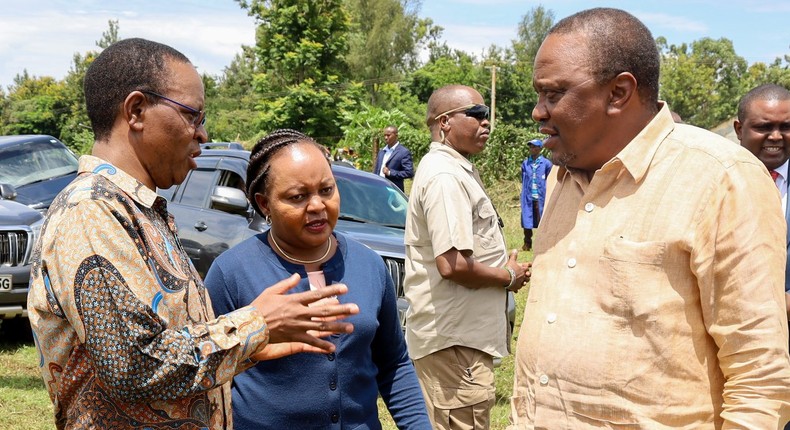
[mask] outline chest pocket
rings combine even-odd
[[[619,236],[608,238],[605,243],[603,253],[599,260],[599,275],[596,280],[598,288],[609,289],[610,295],[600,294],[602,308],[608,313],[630,319],[654,318],[656,309],[660,300],[661,287],[668,282],[663,267],[667,246],[666,242],[635,242]]]
[[[501,240],[497,227],[498,220],[496,211],[490,201],[485,201],[479,208],[473,223],[474,227],[474,233],[475,241],[482,249],[490,249],[495,247],[499,244]]]

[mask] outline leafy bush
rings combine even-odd
[[[519,180],[521,173],[521,165],[524,159],[528,157],[529,153],[527,142],[533,139],[543,137],[539,133],[511,125],[498,123],[491,135],[483,152],[473,157],[473,161],[480,172],[481,178],[488,187],[493,183],[502,180]]]

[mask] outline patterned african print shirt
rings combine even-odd
[[[34,252],[28,306],[30,320],[40,358],[39,365],[53,404],[57,428],[232,429],[229,382],[235,374],[256,364],[248,357],[269,341],[265,321],[248,306],[215,319],[208,294],[177,238],[175,224],[164,199],[124,172],[98,158],[84,155],[80,160],[80,174],[53,202]]]

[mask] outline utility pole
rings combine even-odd
[[[490,119],[490,128],[493,133],[495,123],[495,116],[496,94],[496,72],[497,66],[493,65],[487,68],[491,68],[491,96]]]

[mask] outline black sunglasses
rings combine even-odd
[[[483,104],[472,104],[452,109],[436,116],[434,120],[438,120],[440,117],[454,113],[463,111],[463,113],[467,116],[480,120],[489,119],[489,107]]]

